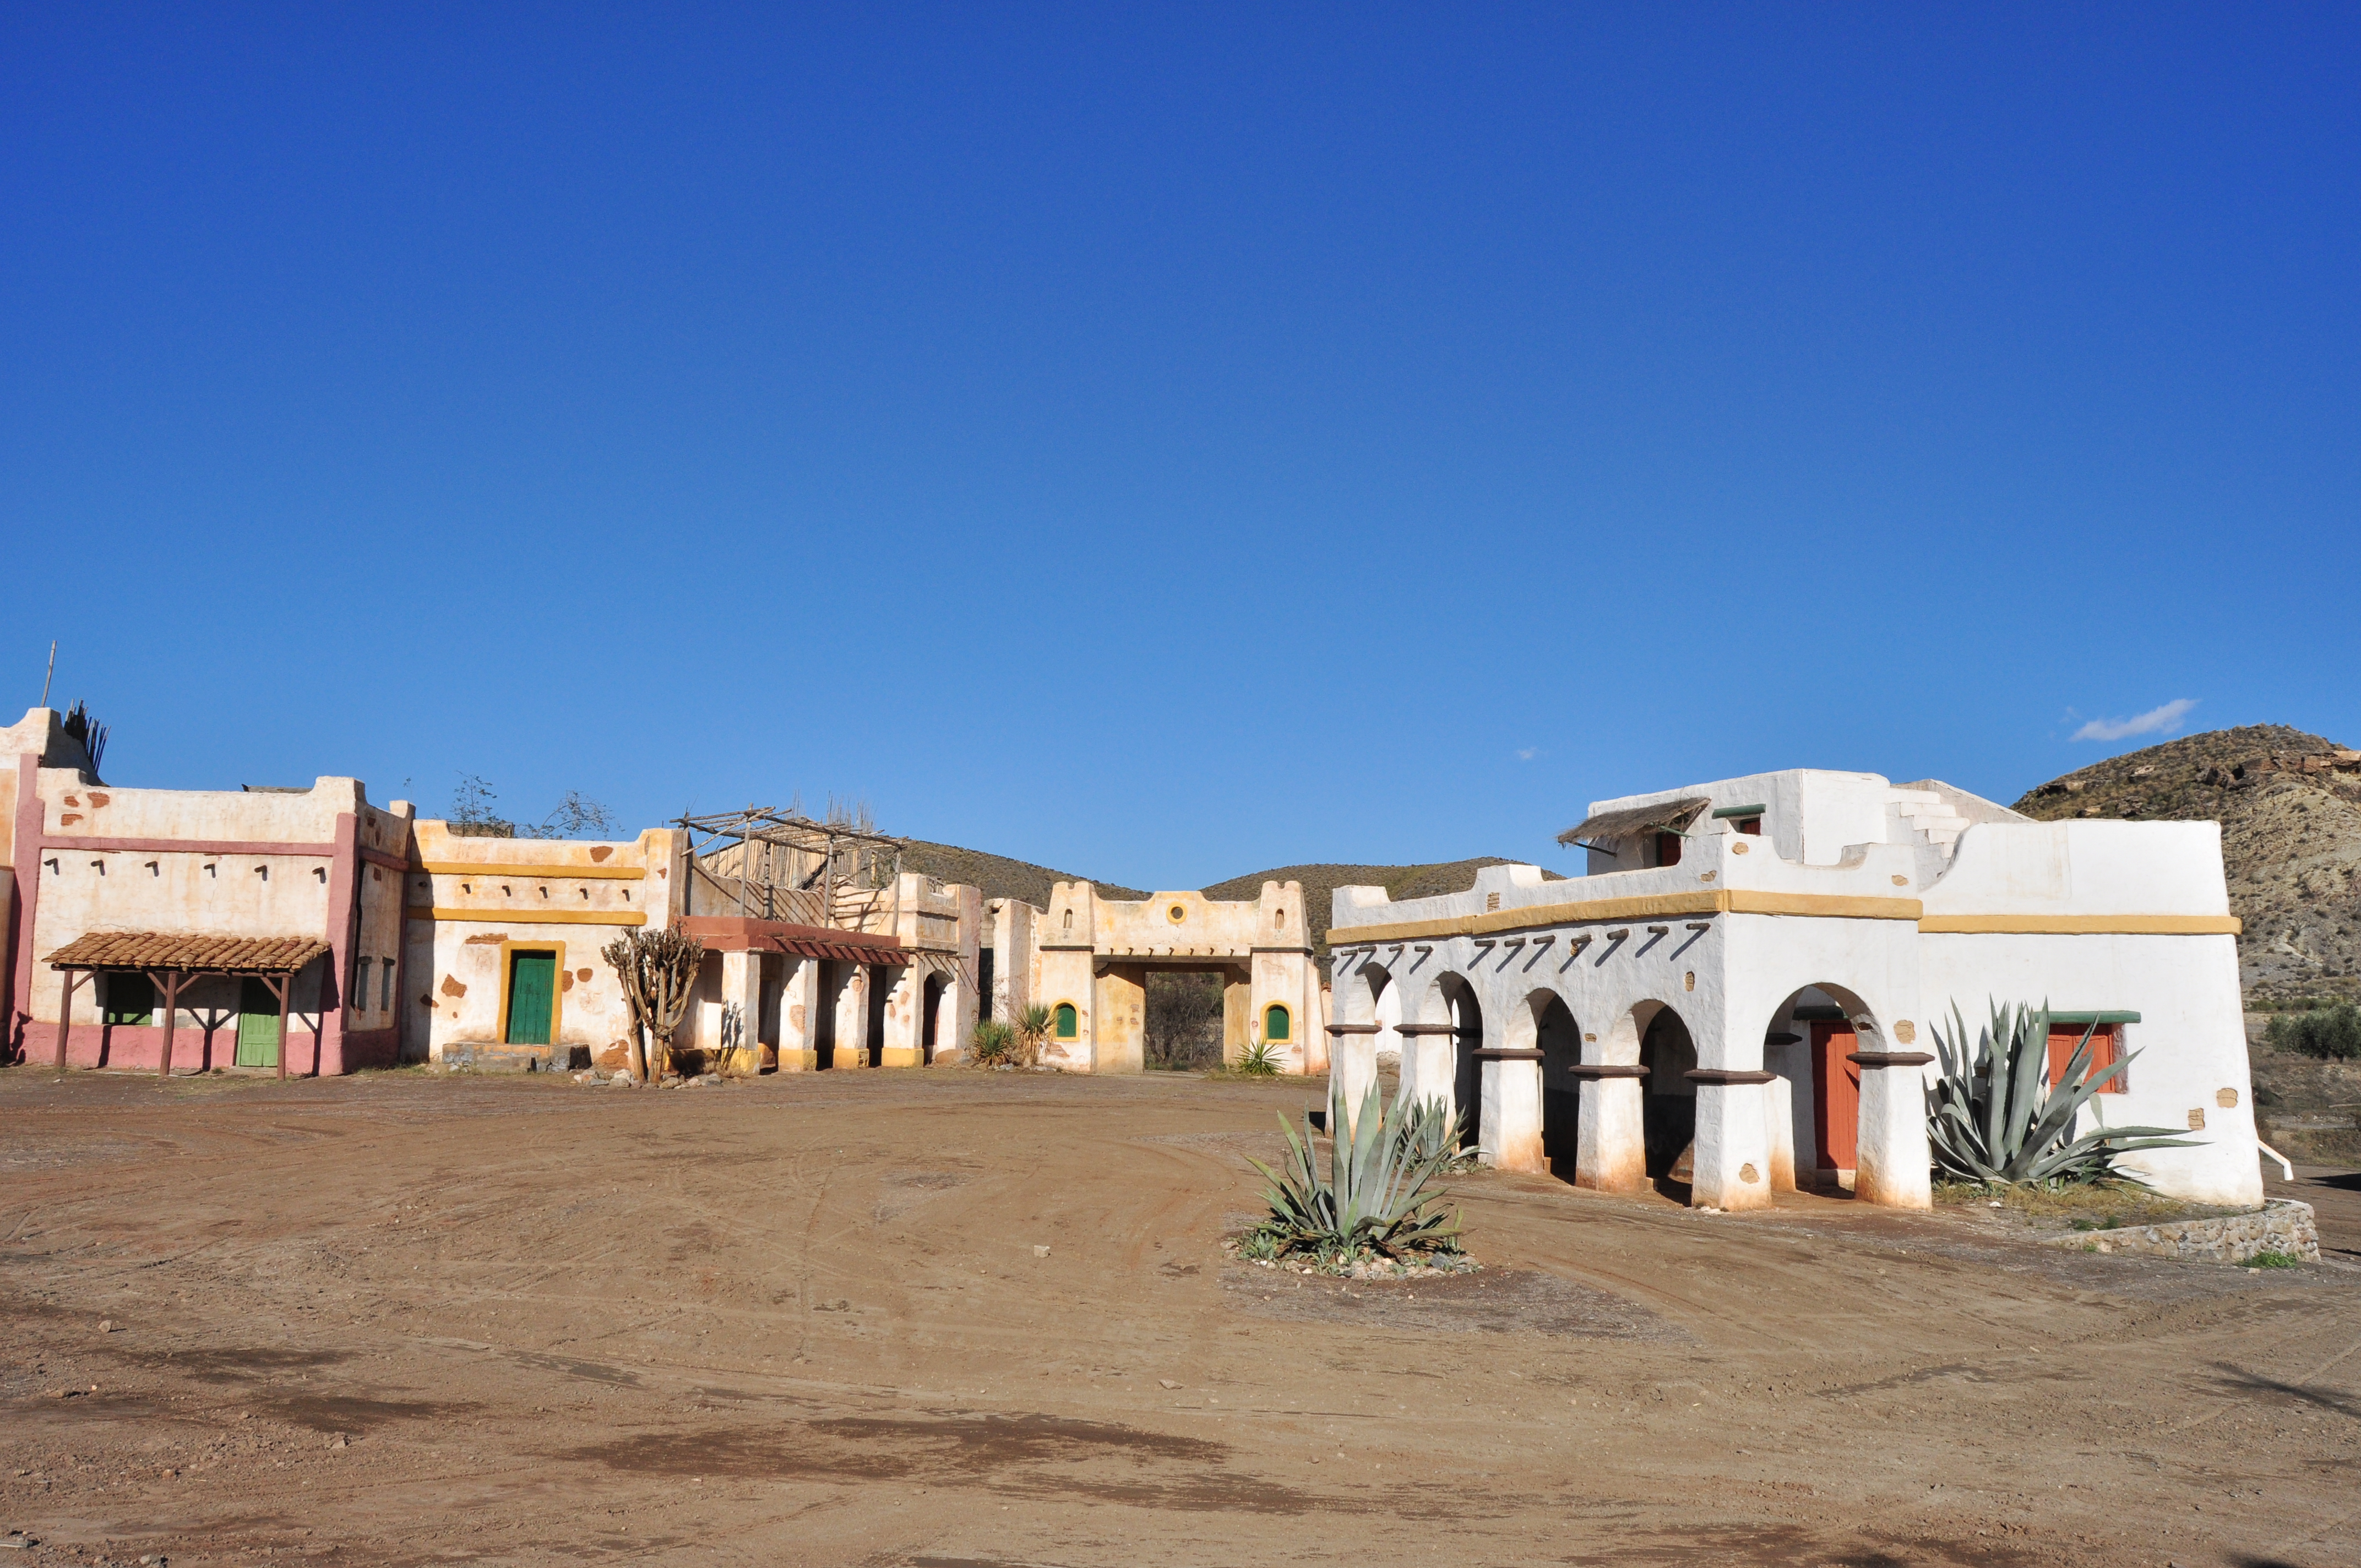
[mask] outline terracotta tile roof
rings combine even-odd
[[[328,943],[313,938],[251,938],[140,932],[89,932],[50,954],[46,961],[54,968],[120,969],[251,973],[284,973],[296,971],[330,950]]]

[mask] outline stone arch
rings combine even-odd
[[[1569,1003],[1554,987],[1543,986],[1532,991],[1510,1011],[1504,1032],[1504,1044],[1511,1049],[1539,1049],[1543,1054],[1540,1063],[1540,1133],[1543,1158],[1554,1172],[1571,1180],[1576,1168],[1582,1081],[1575,1070],[1582,1061],[1582,1033]]]
[[[1774,1009],[1765,1026],[1764,1062],[1785,1105],[1773,1105],[1769,1120],[1773,1185],[1839,1192],[1852,1190],[1860,1136],[1861,1088],[1861,1067],[1846,1059],[1855,1052],[1885,1049],[1883,1025],[1859,992],[1834,982],[1817,981],[1795,989]]]
[[[1453,970],[1438,975],[1434,989],[1444,1003],[1446,1022],[1451,1025],[1451,1102],[1461,1119],[1462,1148],[1480,1147],[1482,1105],[1480,1060],[1476,1053],[1484,1045],[1484,1024],[1481,1003],[1473,981]]]
[[[943,974],[931,970],[925,978],[920,997],[920,1062],[931,1065],[939,1053],[953,1043],[947,1040],[946,1034],[951,1025],[950,988]]]
[[[1390,1055],[1399,1072],[1402,1064],[1404,1041],[1398,1026],[1401,1024],[1405,987],[1393,982],[1390,973],[1384,966],[1375,964],[1364,967],[1363,977],[1368,986],[1370,997],[1370,1020],[1379,1025],[1372,1040],[1372,1059],[1379,1065]]]

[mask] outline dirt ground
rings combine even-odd
[[[916,1565],[1211,1563],[2321,1563],[2361,1562],[2361,1267],[2259,1271],[2043,1249],[1973,1211],[1905,1217],[1815,1197],[1756,1216],[1717,1216],[1483,1171],[1455,1183],[1482,1274],[1400,1285],[1324,1283],[1225,1263],[1217,1243],[1257,1208],[1244,1154],[1277,1148],[1272,1110],[1318,1102],[1321,1086],[925,1071],[826,1073],[680,1091],[579,1087],[561,1079],[154,1080],[17,1069],[0,1075],[0,1528],[38,1537],[26,1563],[548,1563],[588,1560]],[[2345,1212],[2337,1244],[2355,1257],[2361,1223]]]

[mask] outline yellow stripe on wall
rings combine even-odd
[[[2243,921],[2233,916],[2137,916],[2134,915],[2053,916],[1941,916],[1922,917],[1918,929],[1927,934],[2004,934],[2240,935]]]
[[[514,864],[493,861],[435,861],[423,863],[418,870],[435,874],[504,876],[523,880],[645,880],[645,868],[624,866],[531,864]]]
[[[1332,947],[1489,934],[1556,926],[1726,914],[1914,921],[1924,934],[2061,934],[2183,935],[2240,934],[2243,924],[2235,916],[2106,915],[2092,916],[1926,916],[1920,899],[1720,890],[1523,906],[1492,912],[1378,925],[1332,927],[1327,938]]]
[[[642,911],[509,911],[434,906],[406,906],[403,912],[406,919],[491,924],[506,924],[524,927],[556,925],[644,927],[648,916]]]

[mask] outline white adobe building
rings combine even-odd
[[[1354,1105],[1385,1050],[1400,1052],[1402,1096],[1441,1099],[1468,1114],[1482,1158],[1509,1169],[1571,1171],[1578,1185],[1630,1190],[1690,1157],[1692,1203],[1730,1210],[1766,1206],[1773,1190],[1850,1185],[1863,1200],[1911,1208],[1931,1202],[1925,1106],[1935,1027],[1959,1008],[1973,1038],[1993,1001],[2051,1005],[2053,1074],[2088,1025],[2096,1025],[2103,1062],[2134,1051],[2137,1059],[2084,1111],[2084,1123],[2184,1128],[2202,1146],[2143,1152],[2124,1160],[2160,1190],[2197,1202],[2258,1206],[2262,1196],[2235,949],[2215,822],[2037,821],[1934,780],[1897,787],[1872,774],[1793,769],[1603,802],[1561,839],[1587,850],[1587,875],[1550,882],[1532,865],[1486,867],[1470,892],[1398,903],[1374,886],[1336,889],[1330,932],[1334,1069]]]

